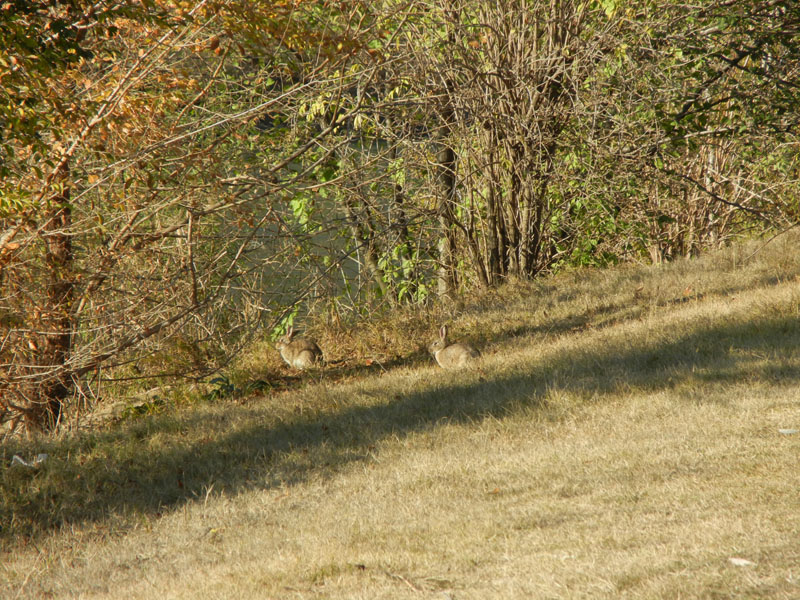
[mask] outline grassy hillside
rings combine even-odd
[[[264,394],[190,402],[60,439],[4,442],[0,475],[0,596],[14,598],[555,598],[800,597],[800,432],[800,389],[800,235],[785,234],[768,244],[752,243],[698,259],[661,266],[572,272],[528,285],[518,284],[463,305],[450,320],[453,336],[479,345],[485,355],[478,370],[454,373],[441,371],[421,352],[444,313],[399,316],[362,332],[321,332],[321,345],[338,364],[324,373],[291,378],[273,351],[245,359],[234,376],[244,380],[281,371],[286,385]],[[41,451],[51,456],[39,469],[9,468],[13,453],[29,459]]]

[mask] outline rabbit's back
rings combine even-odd
[[[292,341],[288,341],[282,340],[277,346],[284,361],[291,366],[300,370],[310,368],[322,361],[322,351],[316,343],[310,340],[302,339],[297,339]]]
[[[460,343],[454,343],[434,352],[434,357],[438,364],[443,368],[462,368],[470,366],[474,361],[480,357],[480,353],[474,348],[466,344]]]

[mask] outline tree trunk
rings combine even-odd
[[[374,242],[373,236],[368,223],[364,223],[357,213],[354,206],[352,198],[345,197],[343,204],[355,243],[359,247],[363,249],[365,258],[365,262],[368,271],[371,277],[380,290],[382,297],[390,297],[390,291],[386,282],[384,271],[379,267],[378,257]],[[365,205],[364,212],[370,209]],[[394,296],[389,299],[394,303]]]
[[[405,261],[402,276],[408,283],[409,298],[415,298],[417,293],[417,274],[411,249],[412,240],[408,226],[408,219],[404,207],[405,195],[402,183],[395,180],[392,196],[393,217],[390,222],[390,227],[396,231],[401,250],[401,258]],[[397,159],[397,145],[394,145],[390,152],[390,159],[393,164]]]
[[[456,287],[456,277],[454,260],[455,254],[455,238],[453,226],[453,206],[456,194],[456,179],[455,175],[456,163],[456,154],[450,145],[444,145],[438,155],[438,173],[440,185],[440,200],[438,209],[440,229],[438,282],[437,291],[440,298],[453,299]]]
[[[522,191],[520,178],[516,170],[512,167],[507,213],[508,237],[508,275],[520,276],[519,249],[521,241],[523,235],[520,228],[521,224],[520,208]]]
[[[496,178],[496,171],[495,166],[496,154],[491,139],[489,145],[489,172],[487,204],[486,247],[487,279],[490,286],[497,285],[504,275],[504,261],[501,262],[502,216],[499,205],[498,190],[499,184]]]
[[[57,426],[63,414],[63,405],[72,392],[73,384],[67,366],[71,353],[74,324],[72,305],[74,297],[74,255],[70,233],[72,219],[69,187],[65,188],[50,199],[51,209],[45,217],[45,223],[41,234],[45,248],[46,285],[45,300],[39,327],[40,331],[37,364],[45,371],[51,371],[51,375],[41,382],[31,398],[26,417],[28,427],[51,430]],[[67,173],[66,168],[58,180],[66,187]]]

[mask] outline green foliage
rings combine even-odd
[[[19,213],[32,206],[30,196],[23,192],[11,190],[3,190],[0,194],[0,219],[7,218]]]
[[[612,18],[618,9],[618,0],[599,0],[597,3],[603,10],[608,18]]]
[[[296,223],[300,226],[302,231],[308,233],[313,231],[314,227],[310,226],[312,217],[314,212],[314,196],[309,193],[301,192],[296,194],[290,199],[289,204],[292,210]]]
[[[166,410],[167,404],[164,399],[156,397],[145,402],[133,405],[126,406],[122,411],[120,415],[120,420],[127,420],[160,414]]]
[[[274,341],[286,334],[289,328],[294,326],[294,322],[298,315],[300,310],[300,304],[294,304],[289,311],[285,313],[272,330],[269,338]]]
[[[219,400],[230,396],[236,393],[237,389],[235,385],[231,383],[227,376],[219,376],[221,377],[216,377],[210,380],[211,385],[215,386],[212,390],[203,395],[203,399],[207,401]]]
[[[228,376],[224,375],[211,379],[209,383],[215,387],[201,396],[203,401],[209,402],[240,397],[256,393],[264,393],[269,391],[273,387],[269,382],[262,380],[257,380],[248,382],[242,386],[238,386],[230,380]]]
[[[397,301],[418,304],[424,303],[430,294],[430,290],[422,273],[423,261],[418,248],[413,247],[407,240],[395,245],[387,252],[380,256],[378,264],[383,274],[385,282],[391,285],[395,292]]]

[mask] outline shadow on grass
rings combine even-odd
[[[249,489],[269,489],[301,483],[314,474],[324,473],[367,458],[375,445],[388,438],[436,428],[445,423],[473,422],[490,415],[500,418],[517,410],[538,410],[550,392],[560,390],[595,397],[631,389],[657,391],[685,383],[741,382],[742,377],[788,384],[800,380],[800,319],[781,316],[704,327],[665,343],[623,338],[604,345],[551,355],[521,370],[518,365],[502,375],[467,373],[461,378],[437,373],[428,389],[406,394],[387,392],[378,377],[363,383],[359,397],[346,397],[335,388],[324,388],[307,408],[274,419],[261,407],[231,407],[238,415],[199,409],[142,418],[107,430],[63,440],[49,440],[33,448],[19,441],[0,449],[0,540],[23,536],[31,538],[68,524],[101,521],[110,514],[158,514],[204,495],[209,491],[233,493]],[[8,468],[12,453],[48,452],[52,458],[38,471]],[[167,443],[154,446],[147,442],[155,436],[166,436]],[[209,427],[208,418],[215,418],[214,435],[199,435]],[[248,425],[225,428],[235,419]],[[124,453],[114,448],[129,447]]]

